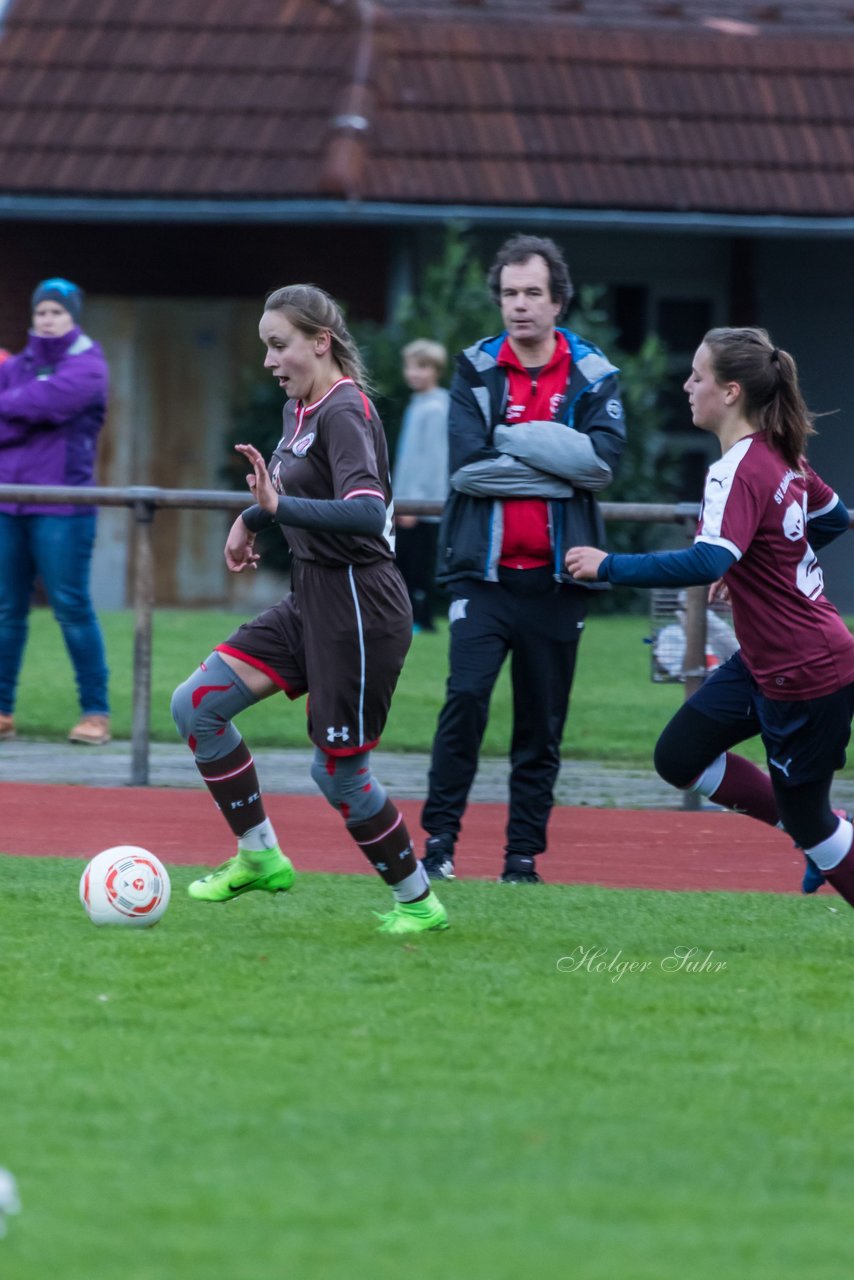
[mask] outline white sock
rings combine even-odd
[[[845,819],[840,819],[836,831],[829,837],[817,845],[804,851],[822,872],[832,871],[845,857],[851,848],[854,837],[854,827],[851,822]]]
[[[408,903],[423,898],[425,893],[430,891],[430,881],[421,863],[417,862],[416,870],[403,880],[391,887],[396,901],[402,903]]]
[[[720,786],[726,771],[726,755],[723,753],[714,760],[692,784],[684,789],[690,793],[696,793],[706,798],[711,798]]]
[[[269,819],[265,818],[262,822],[249,830],[239,837],[238,844],[238,852],[257,853],[268,851],[278,847],[278,843],[274,829]]]

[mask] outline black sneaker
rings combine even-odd
[[[445,834],[427,838],[425,849],[425,855],[421,862],[430,881],[455,880],[455,874],[453,856],[453,839]]]
[[[519,855],[507,854],[505,860],[505,866],[498,883],[509,884],[539,884],[544,883],[541,876],[535,870],[535,858],[530,855]]]
[[[809,856],[804,855],[805,865],[801,885],[801,893],[808,895],[815,893],[822,885],[826,883],[826,879],[824,875]]]

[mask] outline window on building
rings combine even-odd
[[[659,406],[662,411],[664,442],[661,454],[674,461],[679,501],[698,501],[701,496],[705,471],[716,454],[715,441],[692,425],[683,385],[690,370],[693,356],[704,333],[721,321],[722,301],[711,289],[685,287],[673,281],[662,284],[634,284],[614,285],[609,292],[610,311],[621,349],[631,355],[638,352],[648,334],[655,333],[665,345],[668,355],[667,376],[659,391]]]

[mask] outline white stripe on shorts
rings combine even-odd
[[[359,641],[360,661],[360,677],[358,723],[358,745],[362,745],[364,741],[364,706],[365,684],[365,654],[364,637],[361,612],[352,565],[348,566],[348,573],[351,592],[354,603]]]

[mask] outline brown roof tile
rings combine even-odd
[[[519,17],[519,0],[239,0],[15,0],[0,39],[0,172],[6,193],[61,196],[282,199],[327,196],[418,203],[854,215],[854,0],[573,0],[537,0]]]

